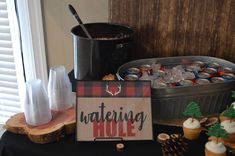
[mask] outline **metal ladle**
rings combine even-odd
[[[85,33],[88,38],[91,39],[92,39],[92,38],[90,34],[87,30],[85,26],[84,26],[82,21],[74,8],[70,3],[68,6],[70,11],[72,14],[76,19]]]

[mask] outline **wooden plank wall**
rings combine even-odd
[[[109,0],[109,21],[115,23],[124,24],[130,26],[136,31],[135,40],[135,47],[133,51],[133,59],[152,57],[174,56],[189,55],[202,55],[213,56],[229,60],[235,63],[235,0]]]

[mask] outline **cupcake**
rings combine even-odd
[[[226,116],[224,116],[224,113],[226,110],[223,112],[222,112],[219,118],[220,120],[220,122],[222,122],[226,120],[228,120],[232,119]],[[232,107],[235,109],[235,102],[234,102],[229,106]]]
[[[183,126],[184,137],[189,140],[193,140],[197,139],[200,135],[201,129],[200,123],[197,119],[189,118],[188,119],[184,121]]]
[[[195,119],[197,118],[201,118],[202,117],[202,113],[201,113],[199,105],[196,102],[192,101],[187,105],[183,114],[184,115],[189,117],[188,119],[184,121],[183,125],[184,137],[189,140],[193,140],[197,139],[200,135],[201,130],[201,126],[199,120]]]
[[[228,134],[228,138],[224,139],[225,140],[232,143],[235,143],[235,121],[228,120],[224,120],[226,121],[221,122],[221,127],[222,125]]]
[[[214,141],[210,141],[206,143],[205,148],[205,155],[208,156],[226,156],[226,147],[221,143],[217,143]]]
[[[216,123],[210,127],[209,128],[207,134],[208,135],[212,138],[213,138],[212,140],[206,143],[205,148],[205,155],[208,156],[226,156],[226,149],[223,143],[219,142],[219,139],[226,139],[228,138],[228,134],[224,127],[219,123]]]

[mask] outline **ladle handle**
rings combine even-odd
[[[91,35],[89,33],[83,24],[82,20],[81,20],[73,6],[70,4],[68,6],[70,11],[76,19],[85,33],[86,35],[89,39],[92,39]]]

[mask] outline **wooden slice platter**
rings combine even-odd
[[[52,120],[48,123],[43,125],[37,126],[31,126],[27,124],[25,120],[24,113],[19,113],[13,116],[5,123],[4,128],[12,133],[21,134],[27,135],[29,139],[33,142],[42,144],[51,142],[56,141],[57,141],[66,134],[70,134],[75,133],[76,125],[76,115],[75,108],[71,108],[61,112],[52,112]]]

